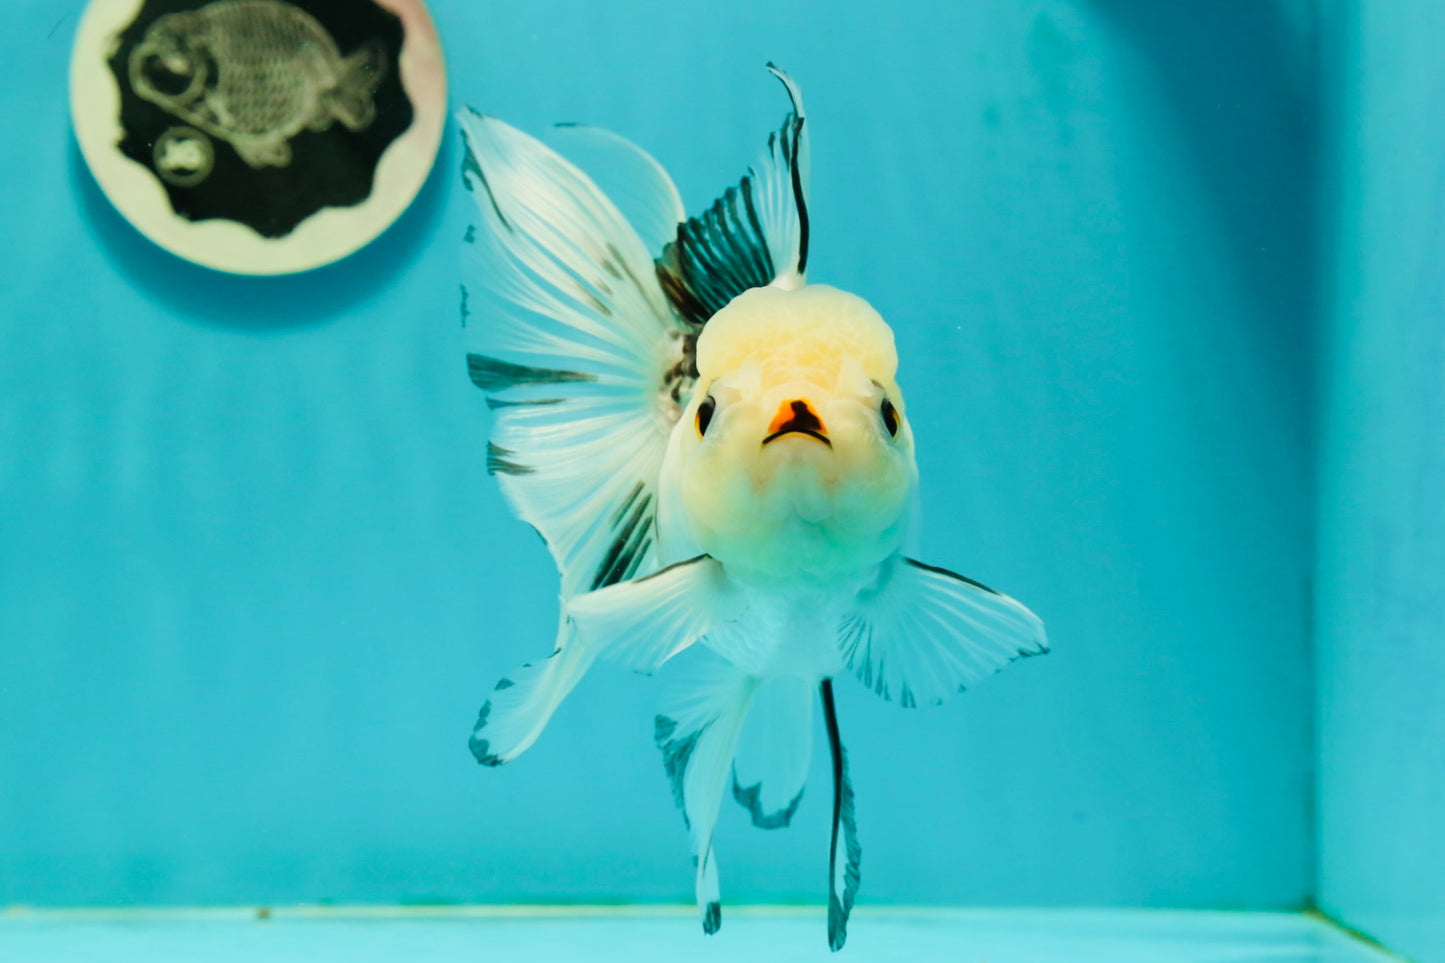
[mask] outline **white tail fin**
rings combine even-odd
[[[485,392],[495,416],[487,463],[516,512],[540,533],[560,568],[563,598],[630,578],[655,568],[654,523],[657,478],[670,429],[680,410],[673,393],[682,356],[681,331],[662,294],[644,243],[611,201],[575,166],[535,139],[495,119],[465,111],[460,118],[467,149],[463,180],[474,196],[479,222],[467,233],[464,320],[469,343],[468,372],[474,384]],[[667,205],[671,183],[657,186],[649,196]]]
[[[486,463],[518,515],[539,532],[559,567],[562,599],[647,573],[656,567],[655,516],[657,478],[671,425],[686,387],[680,381],[682,334],[655,279],[651,256],[627,220],[587,176],[544,144],[501,122],[471,111],[460,116],[467,151],[462,178],[476,201],[478,221],[464,238],[469,283],[463,286],[463,321],[468,337],[467,371],[495,414]],[[482,764],[501,765],[528,748],[594,659],[564,617],[553,657],[504,680],[482,711],[470,745]],[[674,188],[654,162],[624,140],[592,137],[624,161],[637,210],[654,204],[653,220],[677,222],[682,215]]]

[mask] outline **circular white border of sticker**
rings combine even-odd
[[[305,272],[334,262],[364,247],[391,226],[415,199],[436,161],[445,125],[447,97],[445,65],[439,38],[424,0],[373,0],[401,19],[405,38],[399,60],[402,85],[413,105],[413,124],[385,150],[378,163],[370,196],[355,207],[321,209],[282,238],[268,239],[242,224],[222,219],[193,221],[176,214],[161,183],[151,172],[122,154],[117,147],[124,135],[119,119],[120,89],[108,65],[116,35],[137,16],[145,0],[92,0],[78,28],[70,66],[70,96],[73,127],[83,156],[105,195],[121,214],[146,237],[181,258],[220,271],[248,275],[278,275]]]

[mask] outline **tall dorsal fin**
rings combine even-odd
[[[768,68],[785,86],[793,107],[758,158],[736,186],[731,187],[704,212],[679,224],[676,235],[656,261],[657,278],[675,311],[687,323],[698,328],[736,296],[749,288],[775,284],[790,288],[801,286],[805,278],[809,233],[807,198],[808,172],[808,146],[803,105],[798,87],[786,73],[770,63]]]

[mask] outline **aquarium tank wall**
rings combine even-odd
[[[531,133],[578,121],[621,133],[657,157],[694,213],[735,182],[788,107],[763,65],[775,60],[803,85],[812,145],[810,278],[859,292],[894,326],[919,456],[923,557],[1008,591],[1044,618],[1052,648],[938,708],[899,709],[845,677],[836,682],[864,853],[861,905],[1320,911],[1421,963],[1444,961],[1445,631],[1445,321],[1441,311],[1445,79],[1432,54],[1445,14],[1426,2],[1049,0],[906,4],[745,2],[726,5],[432,0],[454,106],[471,105]],[[13,76],[3,102],[0,364],[0,907],[691,903],[687,835],[651,740],[658,681],[604,663],[593,670],[526,756],[497,771],[478,768],[466,739],[495,679],[550,650],[558,613],[556,567],[487,476],[488,408],[466,374],[458,253],[474,213],[454,124],[425,188],[395,226],[351,257],[307,273],[258,279],[205,270],[158,249],[118,216],[90,173],[68,126],[68,47],[83,5],[20,0],[2,45]],[[808,788],[791,829],[765,834],[727,799],[720,824],[726,902],[815,905],[823,895],[830,778],[820,726]]]

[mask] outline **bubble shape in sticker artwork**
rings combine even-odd
[[[129,55],[128,71],[131,88],[139,96],[214,137],[227,141],[250,168],[287,167],[292,161],[291,138],[305,130],[323,132],[338,121],[351,131],[365,130],[377,114],[373,96],[387,71],[387,52],[380,43],[365,42],[345,57],[325,28],[311,14],[283,0],[218,0],[198,9],[167,14],[155,20]]]
[[[214,168],[214,149],[210,140],[203,132],[187,126],[179,126],[167,129],[157,141],[154,150],[154,165],[157,172],[166,181],[179,187],[192,187],[204,181]]]

